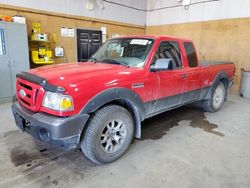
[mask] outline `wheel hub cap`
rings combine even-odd
[[[102,132],[100,143],[102,148],[104,152],[109,153],[113,153],[119,150],[122,146],[125,140],[127,133],[127,131],[123,121],[119,120],[113,120],[109,122],[108,122],[104,128]]]
[[[214,106],[217,108],[218,107],[223,103],[224,97],[224,92],[222,88],[221,87],[217,87],[219,88],[216,88],[213,99]]]

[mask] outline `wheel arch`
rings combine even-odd
[[[205,98],[206,99],[210,99],[212,96],[213,91],[217,84],[217,83],[221,81],[225,86],[226,90],[229,88],[230,82],[227,74],[223,71],[222,71],[218,73],[215,78]]]
[[[121,106],[127,109],[131,114],[133,118],[135,127],[134,136],[135,137],[139,139],[140,137],[141,139],[141,123],[144,119],[144,106],[140,96],[131,90],[126,88],[112,88],[103,91],[94,96],[82,109],[80,113],[84,113],[91,114],[93,113],[104,106],[111,104],[116,104]]]

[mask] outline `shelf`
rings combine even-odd
[[[34,64],[53,64],[55,62],[53,61],[46,61],[48,62],[44,61],[39,61],[35,62],[33,61]]]
[[[31,40],[28,42],[35,43],[52,43],[49,41],[45,41],[35,40]]]

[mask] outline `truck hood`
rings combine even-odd
[[[84,80],[88,80],[95,81],[95,78],[99,78],[102,77],[103,81],[108,79],[112,79],[117,76],[121,77],[123,75],[127,75],[137,68],[128,68],[121,65],[117,65],[102,63],[97,63],[88,62],[84,63],[69,63],[54,65],[45,66],[33,69],[29,71],[29,73],[37,75],[44,78],[51,84],[59,86],[65,86],[70,84],[74,84],[80,82]]]

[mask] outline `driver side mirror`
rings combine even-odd
[[[158,71],[171,70],[173,69],[173,64],[172,59],[168,59],[164,58],[165,59],[158,59],[154,65],[151,65],[150,70],[150,71],[154,72]]]

